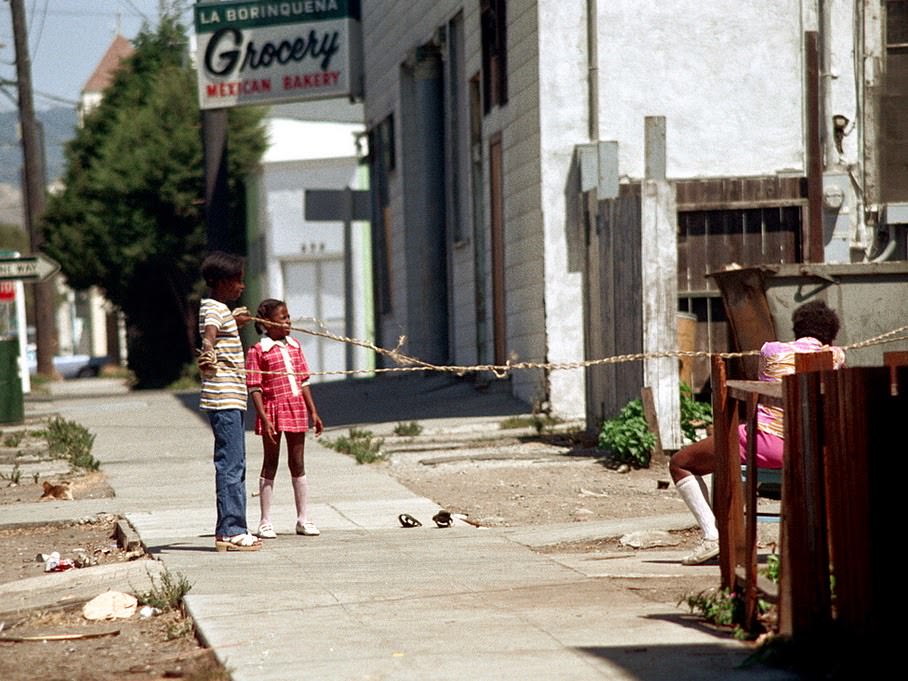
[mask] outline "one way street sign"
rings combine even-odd
[[[42,282],[60,270],[60,266],[57,262],[42,254],[17,257],[0,257],[0,280],[19,280],[25,282]]]

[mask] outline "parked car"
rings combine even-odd
[[[54,356],[53,361],[54,368],[64,379],[75,378],[97,377],[104,366],[112,362],[111,357],[95,357],[83,354],[67,356]],[[29,347],[27,351],[29,373],[33,375],[37,373],[37,364],[36,351],[35,347]]]

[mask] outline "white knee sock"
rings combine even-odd
[[[274,480],[261,477],[259,479],[260,505],[261,517],[260,524],[270,523],[270,515],[272,503]]]
[[[715,517],[700,486],[697,476],[691,475],[681,479],[676,484],[676,488],[697,521],[706,540],[718,540],[718,534]]]
[[[305,523],[307,519],[308,480],[306,474],[298,477],[291,477],[294,494],[298,523]]]

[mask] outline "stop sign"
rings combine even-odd
[[[9,281],[0,281],[0,302],[11,302],[15,300],[15,282]]]

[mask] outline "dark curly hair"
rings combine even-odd
[[[244,258],[240,256],[219,251],[215,251],[206,256],[201,265],[201,272],[202,276],[209,288],[213,288],[219,282],[241,277],[244,273],[245,263]]]
[[[825,345],[831,344],[835,339],[840,327],[840,321],[838,315],[822,301],[817,300],[809,302],[795,309],[792,315],[792,326],[796,338],[809,337],[815,338]]]
[[[276,299],[263,299],[260,303],[257,309],[256,317],[263,319],[269,319],[274,311],[278,308],[282,306],[286,307],[286,302]],[[267,330],[265,325],[260,322],[255,322],[255,329],[260,334],[264,334]]]

